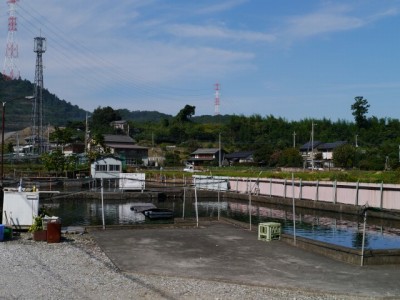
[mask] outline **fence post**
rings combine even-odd
[[[237,177],[236,182],[236,193],[238,193],[238,183],[239,179]]]
[[[380,207],[382,210],[383,206],[383,181],[381,182],[380,191]]]
[[[316,185],[316,196],[315,200],[318,201],[319,199],[319,180],[317,180]]]
[[[337,196],[336,198],[337,188],[337,181],[335,180],[333,184],[333,203],[336,204]]]
[[[286,198],[286,187],[287,179],[285,179],[284,182],[284,198]]]
[[[272,178],[270,178],[270,195],[269,195],[271,199],[272,195]]]
[[[356,194],[355,201],[355,205],[358,206],[359,198],[359,179],[356,184]]]
[[[299,200],[302,199],[302,179],[300,179],[299,188]]]

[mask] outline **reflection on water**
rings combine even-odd
[[[296,235],[345,247],[360,249],[362,244],[363,232],[363,216],[352,216],[335,213],[328,213],[314,210],[296,209]],[[51,202],[42,204],[50,214],[61,217],[63,226],[79,226],[102,225],[102,206],[100,200],[68,199],[69,200],[56,199]],[[143,206],[143,201],[108,200],[104,202],[105,225],[129,225],[141,223],[153,223],[154,221],[148,220],[140,211],[131,209],[131,207]],[[217,217],[219,213],[222,217],[230,218],[244,222],[249,222],[249,205],[245,202],[236,200],[219,202],[215,199],[207,199],[207,201],[198,201],[198,208],[199,217]],[[389,226],[376,222],[372,223],[367,221],[367,227],[365,243],[365,249],[400,249],[400,227]],[[293,216],[291,207],[253,203],[251,211],[253,225],[263,222],[280,222],[284,233],[293,234]],[[194,204],[193,200],[174,199],[163,202],[146,203],[161,208],[167,208],[173,210],[177,219],[183,215],[187,218],[195,218]]]

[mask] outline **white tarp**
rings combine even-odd
[[[119,183],[119,188],[123,190],[144,190],[145,188],[145,173],[122,173],[120,174]]]

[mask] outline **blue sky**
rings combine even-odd
[[[364,96],[370,104],[369,116],[399,118],[400,106],[400,56],[399,27],[400,1],[396,0],[218,0],[191,1],[187,0],[110,0],[81,1],[19,0],[17,8],[18,31],[15,37],[19,47],[19,67],[22,78],[34,81],[36,55],[33,51],[33,38],[41,35],[47,39],[47,50],[43,57],[44,67],[44,87],[63,99],[90,112],[101,105],[134,110],[155,110],[174,115],[187,104],[196,106],[196,115],[214,115],[214,83],[220,82],[220,114],[272,115],[290,120],[300,120],[306,118],[320,118],[353,120],[350,107],[356,96]],[[0,2],[3,50],[7,39],[7,6],[5,0]]]

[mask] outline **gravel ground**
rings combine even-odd
[[[0,242],[0,299],[163,299],[366,299],[352,296],[315,293],[308,291],[240,285],[227,283],[173,277],[157,276],[151,276],[138,273],[123,273],[118,270],[88,234],[80,235],[64,235],[61,243],[52,244],[32,241],[29,233],[22,233],[11,241]]]

